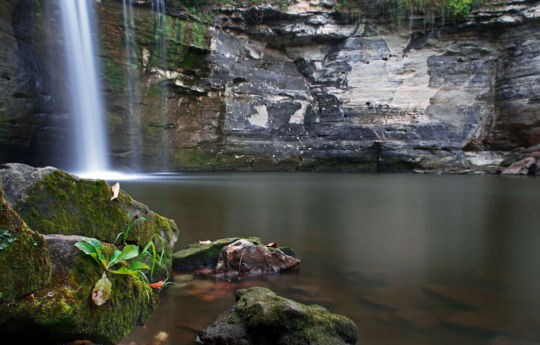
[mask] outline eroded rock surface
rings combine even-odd
[[[461,22],[436,20],[436,25],[430,26],[423,17],[415,17],[405,25],[391,22],[378,1],[359,20],[335,9],[332,1],[296,1],[284,9],[262,2],[257,6],[225,6],[215,9],[213,18],[202,19],[186,12],[177,3],[169,2],[165,38],[167,48],[166,65],[161,65],[156,40],[156,17],[147,6],[136,6],[133,10],[136,27],[135,49],[140,55],[130,61],[138,96],[130,101],[128,95],[124,19],[121,1],[105,0],[96,6],[103,49],[100,62],[105,86],[109,140],[114,161],[118,166],[152,170],[293,170],[428,171],[497,173],[502,170],[501,162],[540,142],[538,86],[540,82],[540,2],[536,0],[501,0],[474,12]],[[3,43],[0,85],[5,100],[0,105],[0,159],[45,160],[54,152],[54,142],[68,142],[69,130],[64,91],[69,89],[59,65],[62,40],[54,34],[54,5],[44,1],[10,0],[0,19],[0,37]],[[130,113],[138,114],[135,122]],[[166,116],[159,115],[166,108]]]

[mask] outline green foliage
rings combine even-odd
[[[124,232],[119,233],[116,238],[115,243],[123,234],[124,246],[121,250],[115,249],[112,255],[107,259],[103,253],[103,247],[100,241],[94,238],[85,238],[74,245],[86,254],[91,256],[98,265],[104,269],[102,278],[96,282],[92,296],[96,305],[101,305],[107,301],[110,296],[111,287],[112,283],[106,278],[106,271],[114,274],[129,275],[137,279],[141,279],[151,286],[150,282],[153,278],[156,267],[158,267],[166,272],[165,282],[169,280],[169,273],[163,261],[165,253],[165,242],[160,235],[154,234],[144,248],[140,253],[138,245],[126,245],[126,239],[132,226],[138,222],[146,220],[144,217],[134,217]],[[161,252],[158,251],[154,243],[154,239],[161,243]],[[159,283],[159,290],[160,290],[171,283]],[[143,270],[150,270],[150,281],[147,277]],[[144,262],[147,257],[151,263],[151,267]],[[120,268],[113,268],[118,265]]]
[[[450,0],[449,4],[448,5],[452,11],[453,14],[458,17],[463,17],[469,14],[469,13],[474,2],[473,0]]]
[[[485,4],[487,0],[379,0],[375,1],[369,0],[338,0],[336,7],[337,10],[357,12],[360,13],[368,13],[372,8],[377,7],[385,9],[394,23],[399,23],[406,17],[414,13],[422,13],[427,17],[437,16],[442,18],[449,17],[458,18],[463,18],[469,15],[470,11],[475,8]]]
[[[139,222],[144,221],[147,219],[144,217],[134,216],[126,228],[126,230],[118,234],[113,243],[116,243],[121,236],[124,235],[123,238],[123,244],[126,244],[126,240],[128,235],[129,235],[129,232],[133,226]]]
[[[0,230],[0,250],[6,249],[10,244],[17,240],[17,237],[14,236],[9,230],[10,229],[2,229],[4,230]]]
[[[85,238],[81,241],[77,242],[75,246],[86,254],[91,256],[104,270],[102,278],[96,284],[94,288],[93,297],[95,292],[96,298],[94,300],[97,306],[106,302],[110,295],[110,282],[106,277],[106,272],[117,274],[124,274],[133,276],[135,278],[140,278],[139,274],[144,276],[141,270],[150,268],[148,265],[140,261],[139,252],[139,247],[135,245],[126,245],[121,251],[116,248],[109,259],[105,258],[102,245],[100,241],[94,238]],[[139,259],[129,264],[126,261],[139,257]],[[117,270],[112,268],[118,265],[122,265]],[[104,290],[108,287],[109,293]]]

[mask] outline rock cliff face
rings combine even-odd
[[[96,6],[100,27],[102,72],[105,85],[109,135],[113,160],[117,166],[153,170],[197,170],[228,169],[251,170],[282,169],[318,170],[335,169],[373,171],[377,170],[496,171],[526,156],[538,158],[540,136],[540,1],[526,0],[492,1],[490,7],[474,12],[465,22],[431,26],[419,17],[397,26],[381,9],[358,18],[335,11],[333,1],[297,1],[285,9],[264,5],[253,7],[224,7],[217,10],[211,22],[185,12],[168,1],[166,26],[163,30],[167,51],[166,60],[159,58],[156,17],[146,0],[134,8],[136,58],[130,64],[137,91],[135,99],[128,97],[124,14],[121,1],[103,0]],[[37,0],[25,11],[29,0],[11,1],[0,19],[3,42],[0,89],[4,96],[0,108],[1,160],[51,160],[42,155],[24,156],[36,146],[52,148],[51,136],[69,140],[62,110],[62,89],[67,88],[59,70],[47,58],[41,37],[50,20]],[[12,91],[23,86],[33,88],[25,93]],[[29,84],[24,78],[43,78]],[[22,69],[16,79],[10,72]]]

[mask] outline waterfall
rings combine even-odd
[[[74,143],[75,153],[73,158],[75,171],[87,174],[108,170],[108,150],[103,120],[104,114],[95,53],[92,35],[92,28],[94,21],[93,11],[90,0],[60,0],[62,27],[65,43],[66,62],[70,83],[72,112],[74,116]]]
[[[129,130],[132,137],[130,141],[130,166],[135,169],[140,169],[140,150],[142,146],[141,139],[141,117],[139,105],[141,101],[140,78],[138,69],[139,67],[139,58],[137,54],[136,31],[136,27],[133,6],[133,0],[123,0],[124,30],[124,34],[126,57],[128,107],[129,117]],[[153,55],[157,58],[152,59],[152,64],[163,77],[166,78],[165,72],[168,68],[167,57],[167,48],[166,41],[167,37],[166,24],[166,8],[164,0],[152,0],[150,3],[155,22],[155,50]],[[158,86],[160,89],[160,108],[159,121],[162,125],[162,131],[160,139],[160,160],[158,164],[161,170],[166,170],[168,166],[169,155],[168,152],[168,89],[165,81]]]
[[[136,33],[135,20],[133,10],[133,0],[123,0],[124,32],[127,78],[128,110],[129,114],[130,149],[130,165],[132,169],[136,170],[140,169],[139,154],[140,146],[140,111],[138,107],[140,103],[141,99],[139,84],[140,81],[138,67],[139,69],[136,41]]]
[[[152,0],[152,6],[156,14],[156,36],[157,40],[156,44],[160,59],[159,66],[164,72],[168,70],[167,51],[166,38],[167,34],[166,27],[166,13],[165,0]],[[160,87],[160,96],[161,108],[160,121],[163,126],[163,130],[161,138],[161,161],[160,163],[162,172],[168,168],[169,153],[168,150],[168,102],[168,88],[165,84]]]

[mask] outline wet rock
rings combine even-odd
[[[208,243],[194,243],[189,245],[184,249],[178,251],[173,254],[173,269],[178,272],[191,272],[198,270],[209,268],[213,269],[216,267],[221,250],[226,246],[242,238],[239,237],[219,239]],[[255,237],[245,238],[255,244],[262,244],[262,241],[258,238]]]
[[[11,304],[0,304],[0,330],[8,339],[12,337],[18,340],[27,340],[37,343],[62,343],[82,339],[86,339],[99,344],[114,344],[131,331],[136,324],[142,324],[156,307],[157,302],[151,288],[143,279],[125,275],[108,273],[107,275],[112,284],[112,292],[109,300],[100,306],[96,306],[91,299],[92,289],[103,273],[103,269],[90,256],[83,253],[73,245],[82,239],[82,236],[44,235],[45,243],[53,270],[51,280],[33,293],[33,299],[23,298]],[[102,242],[105,258],[112,256],[114,246]],[[29,334],[28,329],[33,329]]]
[[[343,316],[332,314],[323,307],[316,305],[307,306],[291,300],[278,296],[269,289],[257,287],[236,291],[236,303],[233,309],[224,316],[200,332],[196,340],[197,344],[239,344],[243,345],[256,344],[260,345],[281,344],[320,344],[356,344],[358,328],[350,319]]]
[[[41,288],[50,281],[51,273],[51,266],[48,253],[43,237],[39,234],[31,230],[17,214],[6,202],[3,197],[2,189],[0,189],[0,300],[0,304],[7,303],[11,303],[24,297]]]
[[[126,230],[136,217],[145,217],[146,221],[138,221],[132,226],[126,239],[128,243],[136,244],[142,248],[149,242],[154,235],[159,235],[163,238],[165,246],[164,265],[170,269],[172,248],[179,235],[178,229],[174,221],[158,215],[143,204],[134,200],[121,189],[117,199],[110,200],[112,193],[105,180],[96,180],[82,179],[52,167],[36,168],[21,164],[10,163],[0,166],[0,173],[8,204],[17,212],[31,229],[42,234],[79,235],[96,238],[104,242],[113,243],[118,235]],[[154,237],[153,241],[160,251],[162,243]]]
[[[255,274],[274,273],[291,268],[299,264],[301,261],[285,254],[278,248],[273,248],[255,244],[249,241],[241,239],[223,248],[220,254],[216,268],[215,273],[228,275],[235,274]]]
[[[533,157],[528,157],[514,163],[507,168],[505,168],[502,172],[503,175],[530,175],[535,174],[536,168],[536,159]]]
[[[257,246],[262,246],[263,242],[260,238],[254,237],[243,238],[237,237],[219,239],[208,243],[204,241],[188,245],[187,247],[174,253],[173,258],[173,269],[178,272],[195,272],[204,275],[213,274],[216,267],[223,248],[239,240],[245,240]],[[291,257],[295,257],[294,251],[288,247],[279,247],[281,252]]]

